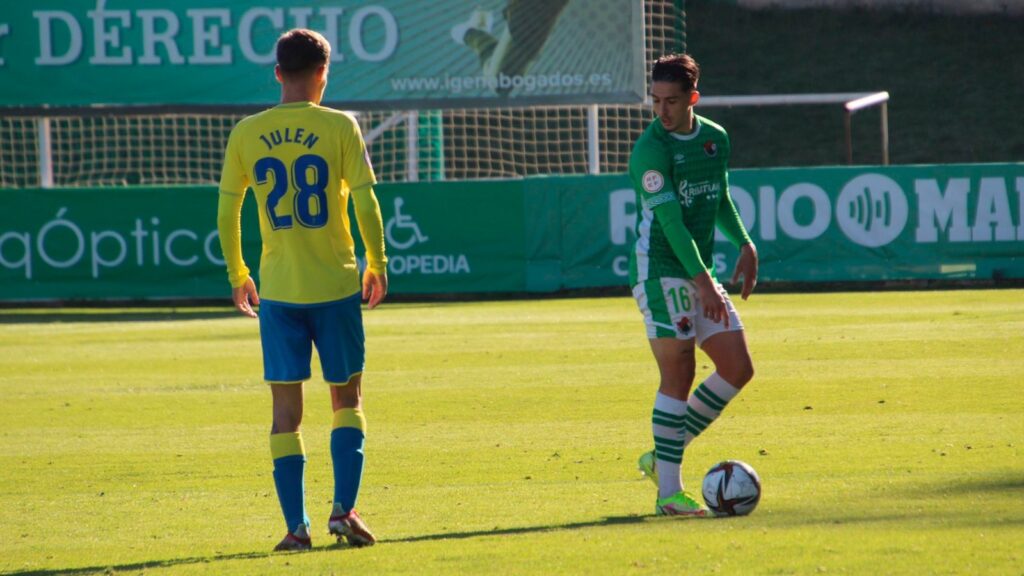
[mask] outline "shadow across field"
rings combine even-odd
[[[636,524],[659,521],[678,522],[678,519],[660,518],[653,516],[628,515],[628,516],[607,517],[597,520],[559,524],[438,533],[380,540],[379,545],[467,539],[495,536],[519,535]],[[882,524],[907,520],[912,517],[921,521],[923,526],[932,526],[936,520],[958,522],[963,524],[992,527],[1006,524],[1015,526],[1024,523],[1024,518],[978,519],[966,521],[954,514],[908,512],[900,513],[837,517],[808,517],[795,514],[781,514],[782,521],[770,522],[771,527],[780,528],[816,525],[822,527],[869,523],[878,523]],[[126,572],[144,572],[148,569],[172,568],[180,566],[208,564],[224,561],[265,559],[278,554],[267,552],[247,552],[209,556],[180,558],[120,564],[71,568],[59,568],[4,572],[12,576],[41,576],[106,574]],[[316,548],[303,554],[325,554],[348,550],[350,546],[335,544]],[[1021,490],[1021,482],[1009,482],[988,487],[978,487],[982,490],[995,489]],[[713,522],[746,522],[748,518],[709,518]]]
[[[1024,477],[1004,476],[993,478],[973,478],[954,485],[957,490],[968,492],[1017,492],[1024,497]]]
[[[276,555],[272,552],[246,552],[211,556],[181,558],[99,566],[93,566],[74,568],[59,568],[4,572],[11,576],[41,576],[105,574],[127,572],[143,572],[150,569],[172,568],[179,566],[210,564],[222,561],[260,559]],[[395,544],[437,540],[464,539],[479,537],[535,533],[627,524],[641,523],[653,517],[635,516],[624,516],[620,517],[609,517],[599,520],[563,524],[434,534],[428,534],[412,537],[380,540],[379,544]],[[318,547],[304,554],[334,553],[340,550],[349,550],[349,546],[337,544],[323,547]]]
[[[1005,527],[1015,529],[1024,525],[1024,499],[1024,477],[1012,472],[964,479],[916,482],[909,481],[895,487],[874,491],[875,504],[863,509],[818,509],[806,515],[798,509],[777,510],[770,517],[770,527],[785,528],[815,526],[823,529],[870,524],[900,526],[902,530],[929,529],[939,525],[990,529]],[[979,502],[988,501],[989,508],[937,508],[927,502],[936,496],[952,498],[960,501],[979,498]],[[996,498],[1000,502],[1008,498],[1016,504],[992,504]]]
[[[73,568],[60,568],[5,572],[4,574],[12,576],[53,576],[64,575],[83,576],[93,574],[116,574],[124,572],[135,573],[143,573],[147,570],[206,564],[211,565],[223,561],[264,559],[272,556],[287,557],[289,553],[268,552],[247,552],[198,557],[191,557],[99,566],[92,566]],[[335,553],[340,550],[347,550],[352,547],[340,544],[326,545],[301,554]]]
[[[519,527],[513,528],[430,534],[402,538],[381,540],[385,543],[406,543],[426,541],[466,539],[470,538],[492,536],[513,535],[568,530],[617,525],[641,523],[646,521],[646,516],[629,516],[609,517],[599,520],[552,525]]]
[[[105,574],[125,572],[143,572],[148,569],[169,568],[177,566],[196,564],[206,564],[218,561],[229,560],[239,560],[265,558],[271,556],[271,552],[254,553],[249,552],[206,557],[194,557],[110,565],[73,568],[60,568],[5,572],[5,574],[21,576],[47,576],[70,575]]]

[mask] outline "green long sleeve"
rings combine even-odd
[[[674,254],[684,267],[691,278],[709,270],[702,260],[698,248],[691,234],[684,223],[679,204],[675,202],[668,202],[653,209],[655,215],[663,229]]]
[[[727,187],[724,193],[724,197],[720,203],[716,215],[716,224],[718,227],[734,246],[739,247],[753,242],[752,241],[744,225],[732,200]]]

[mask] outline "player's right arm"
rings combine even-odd
[[[694,239],[683,221],[682,212],[672,184],[671,176],[672,170],[669,151],[660,148],[655,142],[638,143],[630,158],[630,174],[644,208],[651,211],[664,232],[673,253],[685,269],[697,287],[699,299],[702,303],[704,316],[716,322],[723,321],[728,328],[728,317],[724,299],[716,288],[709,269],[701,258]]]
[[[229,281],[232,288],[232,296],[236,309],[243,314],[250,317],[256,317],[256,313],[251,309],[253,304],[259,305],[259,297],[247,266],[245,265],[241,249],[241,211],[246,190],[249,185],[247,173],[242,165],[238,147],[237,128],[231,133],[225,155],[219,189],[217,226],[223,255],[227,268]]]

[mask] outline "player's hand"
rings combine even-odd
[[[725,328],[729,328],[729,317],[724,298],[717,288],[709,272],[705,272],[693,278],[698,290],[698,297],[701,303],[703,316],[711,320],[716,323],[720,322],[724,323]]]
[[[376,273],[368,269],[363,274],[362,299],[368,302],[368,308],[373,309],[385,298],[388,288],[388,282],[386,272]]]
[[[232,296],[235,307],[241,314],[253,318],[257,318],[257,314],[252,307],[254,305],[259,305],[260,301],[254,282],[250,276],[242,285],[232,290]]]
[[[731,282],[735,285],[742,275],[743,281],[741,293],[742,299],[746,301],[756,286],[758,273],[758,257],[756,249],[753,243],[744,244],[740,249],[740,254],[735,267]]]

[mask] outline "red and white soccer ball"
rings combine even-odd
[[[761,496],[761,484],[760,479],[755,470],[746,463],[736,460],[729,460],[718,463],[707,472],[703,481],[702,491],[705,502],[709,509],[717,516],[741,516],[749,514],[756,508]]]

